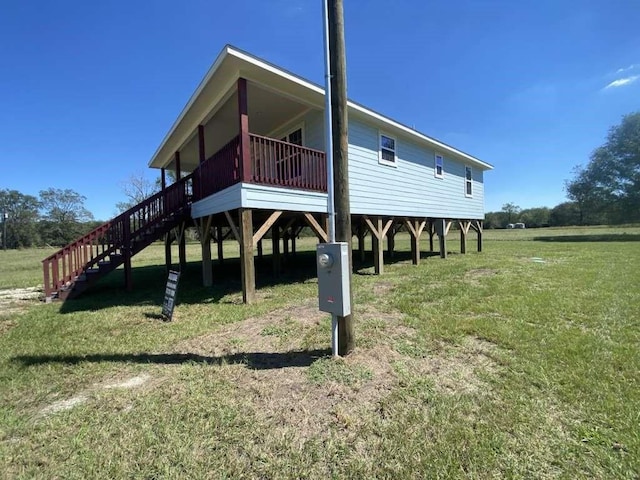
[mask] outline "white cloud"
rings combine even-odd
[[[625,68],[620,68],[614,73],[618,74],[630,71],[640,67],[640,64],[632,64]]]
[[[635,75],[627,77],[618,79],[613,81],[603,88],[606,89],[621,87],[630,84],[640,79],[640,75]]]

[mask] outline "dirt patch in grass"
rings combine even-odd
[[[497,352],[497,346],[487,341],[472,337],[467,337],[460,345],[452,346],[443,346],[434,353],[430,353],[423,358],[414,361],[415,366],[421,374],[433,380],[435,390],[441,393],[454,395],[461,394],[489,394],[491,390],[490,386],[482,379],[480,374],[498,374],[499,364],[490,356]]]
[[[323,328],[322,322],[329,322],[326,314],[319,312],[314,300],[222,327],[216,332],[183,342],[176,346],[176,351],[209,358],[219,366],[221,375],[235,386],[238,402],[251,404],[259,420],[277,435],[287,436],[302,444],[308,438],[326,438],[330,431],[340,431],[347,436],[356,435],[360,427],[380,414],[382,401],[400,385],[396,364],[404,362],[414,374],[433,380],[436,391],[445,394],[476,394],[489,388],[478,376],[479,371],[493,372],[497,367],[488,354],[496,348],[493,344],[474,338],[467,339],[460,345],[427,349],[416,336],[415,330],[402,324],[402,314],[385,307],[385,312],[370,304],[358,306],[357,319],[362,338],[357,349],[344,359],[330,359],[328,351],[310,351],[302,348],[302,337],[311,330]],[[393,347],[399,342],[404,342],[406,349]]]
[[[492,277],[498,274],[497,270],[486,268],[480,268],[467,271],[464,276],[464,279],[468,282],[474,285],[478,285],[482,283],[483,279]]]
[[[145,374],[141,374],[133,377],[123,378],[117,380],[112,379],[107,382],[96,383],[91,387],[76,395],[67,399],[58,400],[46,406],[40,410],[40,415],[45,416],[51,415],[71,409],[79,405],[87,403],[90,399],[98,396],[102,390],[123,389],[131,389],[140,387],[148,383],[153,378],[149,375]]]
[[[374,295],[378,296],[382,296],[392,291],[395,286],[392,282],[386,282],[382,281],[384,282],[379,282],[374,285],[373,287],[373,291]]]
[[[4,310],[0,315],[0,336],[7,333],[10,330],[17,325],[14,321],[4,318],[3,319],[3,314],[4,314],[8,313]]]
[[[37,304],[42,294],[40,287],[23,288],[5,289],[0,290],[0,334],[5,333],[13,325],[12,321],[8,327],[3,320],[25,313],[29,306]]]

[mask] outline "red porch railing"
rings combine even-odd
[[[251,157],[251,172],[246,177],[250,183],[264,184],[299,189],[323,192],[327,191],[326,176],[326,159],[325,152],[250,133],[249,149]],[[193,173],[195,198],[200,199],[217,192],[242,181],[240,154],[240,140],[238,135],[198,167]]]
[[[53,292],[57,292],[74,282],[76,278],[106,259],[110,256],[136,253],[129,251],[132,240],[144,233],[172,214],[180,212],[190,201],[192,176],[188,175],[162,191],[157,193],[108,222],[102,225],[43,260],[44,288],[46,297],[50,298]]]
[[[241,181],[239,161],[239,136],[236,136],[221,149],[204,162],[193,172],[194,182],[194,193],[196,199],[200,199],[222,190],[232,185]]]
[[[250,134],[250,148],[252,172],[250,180],[254,183],[282,186],[291,188],[325,192],[327,188],[325,152],[253,134]]]

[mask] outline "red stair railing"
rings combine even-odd
[[[122,254],[126,238],[134,239],[173,214],[179,213],[191,201],[191,191],[192,175],[188,175],[154,195],[102,225],[43,260],[43,272],[45,297],[50,298],[52,294],[73,283],[76,278],[110,256],[116,254]]]

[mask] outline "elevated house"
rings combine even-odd
[[[44,260],[44,284],[47,298],[66,298],[80,293],[96,279],[124,263],[125,283],[131,289],[131,257],[155,240],[165,238],[168,266],[171,262],[170,242],[177,237],[181,264],[185,264],[184,229],[193,221],[201,232],[203,284],[212,285],[211,240],[217,243],[220,257],[223,239],[240,242],[243,299],[250,303],[255,297],[254,255],[262,255],[262,239],[270,230],[274,262],[278,262],[280,249],[295,248],[295,240],[303,226],[310,226],[321,242],[327,239],[327,188],[324,146],[324,88],[232,46],[224,48],[148,163],[162,172],[162,190],[153,196]],[[459,226],[461,252],[465,254],[468,231],[473,230],[477,233],[477,250],[481,251],[484,210],[484,172],[491,169],[491,165],[354,102],[348,103],[350,197],[353,229],[361,256],[364,252],[364,236],[371,232],[376,273],[383,273],[383,242],[386,237],[391,251],[395,232],[404,225],[411,235],[413,263],[419,263],[421,234],[428,234],[432,251],[434,236],[438,237],[441,256],[446,256],[446,237],[453,222]],[[175,171],[177,182],[167,186],[165,171]]]

